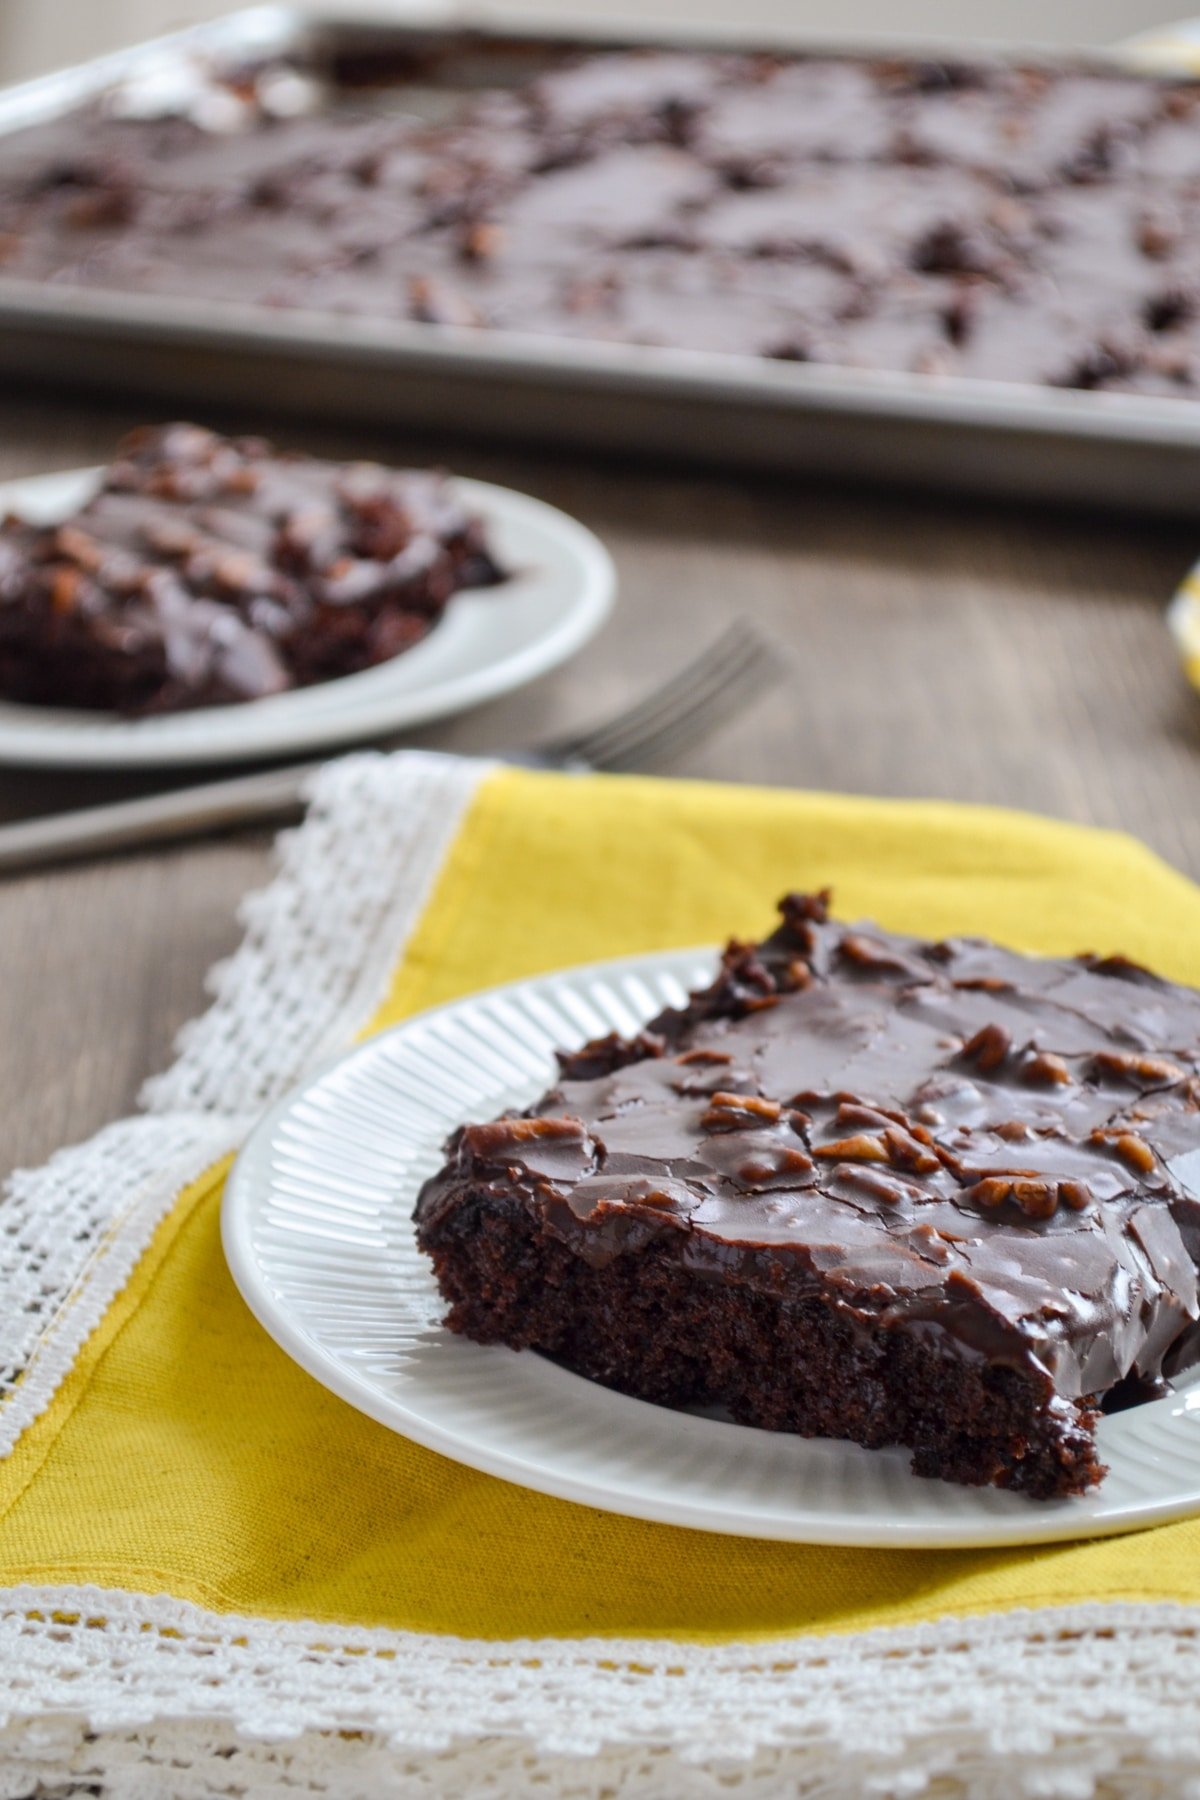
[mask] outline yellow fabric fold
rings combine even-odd
[[[221,1610],[500,1638],[595,1635],[721,1639],[846,1630],[1087,1599],[1200,1601],[1200,1520],[1132,1536],[1028,1551],[884,1552],[777,1545],[653,1526],[542,1497],[460,1467],[391,1434],[330,1395],[279,1352],[242,1305],[223,1264],[218,1234],[223,1167],[184,1192],[53,1403],[0,1469],[0,1583],[88,1583],[169,1594]],[[789,887],[833,884],[836,911],[926,933],[980,931],[1033,951],[1121,950],[1200,984],[1200,891],[1126,838],[997,811],[702,786],[505,772],[489,778],[476,797],[373,1028],[476,988],[577,961],[766,930],[776,896]]]

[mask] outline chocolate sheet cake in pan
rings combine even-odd
[[[129,56],[96,94],[80,81],[0,104],[0,365],[62,379],[121,380],[172,392],[306,407],[620,446],[1176,507],[1194,505],[1200,446],[1200,85],[1093,62],[596,43],[405,24],[374,32],[278,14],[271,30],[232,19],[168,51]]]
[[[8,275],[64,285],[248,302],[265,306],[891,371],[1190,396],[1200,381],[1200,83],[964,58],[958,62],[635,50],[547,55],[507,81],[446,97],[443,118],[424,117],[409,97],[439,71],[360,63],[355,85],[320,82],[281,60],[228,71],[202,91],[157,102],[133,89],[0,139],[0,265]]]
[[[1045,1498],[1081,1492],[1104,1477],[1094,1435],[1098,1415],[1163,1393],[1165,1380],[1200,1359],[1200,993],[1173,985],[1121,958],[1031,959],[976,939],[927,943],[829,920],[825,895],[787,897],[780,926],[762,945],[730,944],[715,982],[628,1039],[612,1037],[560,1055],[561,1079],[525,1113],[459,1129],[417,1203],[418,1241],[433,1261],[453,1329],[482,1342],[538,1349],[605,1385],[669,1406],[719,1405],[747,1425],[910,1448],[917,1473]]]

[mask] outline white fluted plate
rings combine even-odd
[[[543,501],[490,483],[453,477],[452,485],[464,503],[485,521],[490,546],[510,575],[502,585],[458,593],[430,635],[400,656],[360,673],[236,705],[213,706],[136,719],[100,712],[0,702],[0,763],[50,767],[168,767],[312,753],[425,724],[518,689],[570,658],[595,634],[610,611],[617,587],[612,559],[598,539],[579,522]],[[11,511],[40,523],[61,521],[90,497],[101,471],[78,469],[0,483],[0,517]]]
[[[608,1391],[532,1353],[470,1344],[440,1325],[443,1307],[427,1263],[416,1249],[411,1216],[419,1184],[440,1165],[442,1140],[458,1124],[532,1102],[554,1077],[553,1050],[614,1029],[627,1033],[713,972],[712,951],[665,952],[569,970],[483,993],[419,1015],[342,1056],[269,1112],[245,1147],[228,1184],[223,1213],[223,1242],[233,1277],[254,1314],[283,1349],[322,1384],[385,1426],[463,1463],[538,1491],[646,1520],[762,1538],[871,1546],[956,1547],[1031,1543],[1122,1532],[1200,1511],[1200,1375],[1172,1396],[1102,1420],[1098,1439],[1110,1473],[1095,1495],[1050,1503],[914,1477],[906,1453],[773,1433],[652,1405]]]

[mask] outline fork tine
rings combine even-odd
[[[632,765],[643,754],[644,746],[667,737],[684,721],[702,717],[707,710],[717,717],[726,691],[739,692],[748,680],[764,680],[769,660],[765,651],[757,644],[742,644],[720,661],[695,670],[689,683],[675,692],[669,704],[649,710],[633,725],[623,725],[607,734],[592,746],[593,763],[607,767],[618,761]]]
[[[668,759],[706,736],[718,725],[762,694],[765,688],[782,679],[779,665],[760,655],[747,660],[725,683],[706,692],[697,694],[690,706],[680,708],[664,723],[615,749],[591,766],[611,772],[627,772]]]
[[[641,728],[647,720],[688,695],[695,681],[711,669],[724,667],[734,638],[734,631],[730,627],[715,641],[661,685],[598,725],[581,732],[565,734],[544,747],[550,754],[589,760],[606,745],[611,737]]]
[[[765,642],[759,634],[745,627],[730,627],[702,653],[655,691],[597,727],[583,733],[568,735],[543,748],[552,757],[607,765],[615,755],[633,756],[643,738],[669,728],[674,720],[711,700],[725,683],[737,677],[745,666],[768,660]]]
[[[742,704],[743,696],[755,685],[761,687],[762,679],[757,657],[747,657],[729,666],[719,675],[710,673],[668,709],[648,719],[634,732],[624,732],[611,738],[594,752],[592,766],[610,768],[618,766],[635,767],[677,732],[690,730],[692,737],[703,732],[705,719],[717,721],[730,706]]]

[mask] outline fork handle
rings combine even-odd
[[[306,783],[320,765],[310,764],[273,770],[130,800],[0,826],[0,872],[13,873],[87,858],[95,854],[184,839],[236,826],[285,823],[302,816]]]

